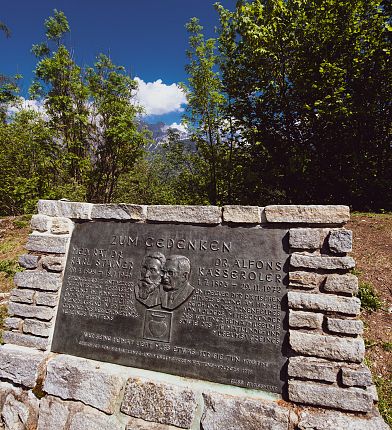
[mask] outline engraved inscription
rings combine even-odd
[[[112,222],[92,222],[77,225],[72,235],[53,340],[52,350],[125,365],[139,367],[251,388],[280,392],[283,384],[281,374],[285,362],[284,339],[285,335],[284,324],[285,315],[284,298],[287,286],[287,231],[280,229],[180,226],[170,225],[129,224]]]

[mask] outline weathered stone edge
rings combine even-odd
[[[63,217],[73,219],[84,219],[88,220],[99,219],[129,220],[163,222],[178,222],[200,224],[218,224],[222,222],[243,224],[248,223],[254,224],[277,223],[306,224],[329,224],[333,225],[346,223],[350,216],[349,206],[339,205],[272,205],[263,207],[238,205],[214,206],[149,205],[151,206],[119,203],[101,205],[97,204],[56,200],[38,200],[38,214],[54,217]],[[170,207],[170,214],[165,213],[166,209]]]

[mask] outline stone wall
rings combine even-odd
[[[15,287],[10,298],[4,343],[0,348],[0,392],[1,428],[14,430],[25,429],[165,430],[176,428],[214,430],[293,429],[310,430],[345,429],[367,430],[388,428],[376,411],[377,395],[369,370],[363,363],[365,349],[362,337],[363,325],[359,319],[360,301],[355,296],[359,285],[356,277],[348,272],[354,267],[354,260],[346,254],[351,251],[352,234],[342,226],[349,220],[349,209],[345,206],[268,206],[264,208],[247,206],[202,207],[196,206],[144,206],[123,204],[107,205],[43,200],[38,203],[38,214],[31,219],[32,232],[26,246],[29,253],[20,257],[20,265],[26,269],[15,276]],[[288,362],[286,372],[287,382],[282,397],[262,392],[183,378],[50,352],[51,341],[69,240],[75,223],[90,222],[96,220],[116,220],[124,222],[167,222],[209,225],[225,224],[289,228],[290,260],[289,285],[287,297],[288,315]]]

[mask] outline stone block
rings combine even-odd
[[[72,230],[73,224],[71,220],[67,218],[61,217],[57,217],[52,219],[52,223],[51,228],[50,230],[52,234],[67,234],[71,232]]]
[[[358,278],[351,274],[346,274],[342,275],[336,274],[331,274],[327,276],[323,289],[325,292],[329,292],[347,294],[355,295],[358,291]]]
[[[355,369],[356,368],[343,367],[341,375],[342,377],[342,383],[347,386],[353,386],[368,387],[372,385],[372,376],[370,370],[366,366],[362,365]]]
[[[21,318],[13,317],[9,317],[5,319],[4,323],[5,327],[6,327],[10,329],[14,329],[18,330],[21,328],[23,320]]]
[[[14,277],[14,281],[15,285],[21,288],[26,288],[42,290],[47,291],[58,291],[61,285],[61,275],[56,273],[50,273],[43,271],[25,271],[23,272],[17,272]]]
[[[328,241],[329,248],[331,252],[338,253],[346,253],[352,251],[352,232],[349,230],[342,229],[340,230],[332,230],[329,236]]]
[[[73,219],[91,219],[91,212],[93,204],[89,203],[73,202],[57,200],[39,200],[38,205],[38,210],[39,214],[46,215],[54,217],[63,217]]]
[[[360,311],[360,300],[355,297],[345,297],[329,294],[315,294],[302,292],[288,291],[288,306],[293,309],[317,311],[330,312],[334,312],[349,315],[358,315]]]
[[[43,268],[51,272],[62,272],[64,268],[65,262],[64,258],[65,257],[52,255],[42,256],[41,260]]]
[[[1,423],[4,424],[4,430],[24,430],[35,429],[37,420],[39,403],[38,399],[30,392],[25,392],[21,390],[14,390],[16,389],[10,391],[5,400],[1,413]]]
[[[323,314],[310,312],[306,312],[289,310],[289,323],[290,327],[296,328],[300,328],[317,329],[321,328],[323,321]]]
[[[170,222],[176,222],[198,224],[219,224],[221,221],[221,208],[214,206],[179,206],[153,205],[147,207],[147,219],[151,221]]]
[[[28,240],[26,245],[26,249],[30,251],[34,251],[50,253],[61,254],[65,254],[69,238],[68,236],[61,236],[51,235],[37,234],[33,234],[29,235]]]
[[[356,412],[368,412],[372,409],[373,403],[372,396],[364,390],[357,388],[341,388],[333,385],[321,384],[299,381],[289,381],[288,386],[289,398],[293,402],[316,406],[328,407]]]
[[[33,299],[35,292],[34,290],[15,288],[17,289],[13,289],[10,296],[10,300],[14,302],[18,302],[22,303],[31,304],[33,303]]]
[[[290,330],[290,344],[292,349],[299,354],[324,358],[333,360],[359,363],[363,361],[365,350],[364,343],[362,339],[343,338],[327,335],[303,333],[303,332]]]
[[[335,333],[342,334],[355,335],[359,335],[363,333],[363,322],[359,320],[340,319],[332,318],[327,317],[327,328],[330,332]]]
[[[347,222],[350,218],[349,207],[341,205],[272,205],[265,207],[265,213],[268,222],[275,223],[296,223],[319,224],[342,224]]]
[[[313,272],[297,271],[289,271],[289,283],[290,287],[295,287],[305,289],[313,289],[318,288],[325,279],[325,275],[321,275]]]
[[[54,397],[50,396],[46,396],[41,399],[40,403],[39,416],[38,421],[37,430],[59,430],[66,429],[66,424],[68,420],[69,414],[68,404]]]
[[[91,215],[92,219],[110,219],[127,220],[142,221],[146,219],[147,213],[147,206],[143,205],[121,204],[94,204],[93,206]]]
[[[312,250],[320,248],[321,244],[321,237],[319,229],[305,228],[294,228],[289,230],[289,244],[291,248],[306,249]]]
[[[49,230],[51,224],[51,220],[52,219],[47,216],[39,214],[36,214],[32,216],[30,223],[31,228],[34,230],[41,232],[45,232]]]
[[[43,390],[49,394],[65,399],[77,400],[94,407],[108,414],[114,414],[116,402],[125,381],[122,377],[110,371],[101,363],[75,357],[64,355],[60,355],[49,361],[47,368],[47,375],[45,380]]]
[[[298,430],[389,430],[388,425],[384,422],[380,416],[368,416],[364,417],[336,411],[321,409],[313,409],[304,408],[299,413]]]
[[[315,380],[330,382],[332,383],[337,381],[337,376],[340,371],[341,363],[334,362],[318,358],[299,356],[297,357],[290,357],[288,368],[288,375],[295,378]]]
[[[0,377],[12,381],[13,383],[22,385],[31,388],[35,386],[38,373],[38,368],[44,357],[43,353],[24,347],[12,345],[2,345],[0,348]]]
[[[142,420],[143,419],[130,418],[126,426],[125,430],[178,430],[178,427],[162,424],[158,423],[154,423]]]
[[[48,343],[48,339],[25,334],[17,332],[7,331],[3,333],[3,339],[4,343],[18,345],[27,347],[34,348],[41,350],[46,350]]]
[[[58,303],[59,299],[59,297],[57,293],[44,292],[38,291],[37,292],[35,296],[35,303],[38,305],[42,305],[51,307],[55,307]]]
[[[37,268],[38,264],[39,256],[34,255],[30,254],[23,254],[25,255],[21,255],[18,260],[19,265],[26,269],[33,269]]]
[[[46,322],[37,320],[29,319],[25,319],[23,325],[23,332],[28,334],[32,334],[38,336],[44,337],[48,337],[49,336],[52,325],[51,323]]]
[[[260,208],[257,206],[251,206],[231,205],[227,205],[223,207],[223,221],[226,222],[244,224],[261,224]]]
[[[355,260],[351,257],[340,257],[318,256],[313,256],[294,253],[291,256],[290,260],[290,264],[292,267],[299,268],[330,270],[347,270],[351,269],[355,267]]]
[[[377,389],[375,385],[373,384],[367,387],[366,388],[367,392],[372,395],[373,399],[374,402],[378,402],[379,400]]]
[[[81,411],[83,412],[78,412],[71,418],[69,430],[84,430],[88,429],[99,430],[124,430],[124,425],[114,417],[107,416],[103,413],[89,412]]]
[[[204,403],[204,410],[201,421],[203,430],[221,430],[225,429],[248,430],[287,430],[289,427],[289,417],[290,413],[289,409],[283,407],[272,401],[267,401],[252,399],[247,399],[215,393],[211,394],[207,393],[203,393]]]
[[[35,318],[47,321],[51,320],[54,314],[54,310],[51,308],[43,306],[38,306],[22,304],[17,303],[13,302],[10,302],[8,308],[8,312],[10,316],[18,316],[26,318]]]
[[[134,378],[129,378],[125,390],[124,398],[121,405],[121,411],[128,415],[145,420],[176,426],[182,428],[189,429],[195,417],[197,404],[195,395],[192,390],[169,384],[150,381],[144,381]]]

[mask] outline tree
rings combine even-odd
[[[209,178],[208,191],[209,201],[213,204],[220,203],[226,197],[222,188],[222,175],[221,162],[225,156],[224,150],[225,144],[222,140],[222,115],[225,99],[222,93],[221,81],[217,73],[214,69],[216,65],[215,40],[211,39],[205,40],[202,33],[203,28],[197,18],[192,18],[186,26],[189,33],[189,43],[190,47],[187,53],[189,61],[185,68],[189,76],[187,85],[183,85],[188,100],[187,111],[185,119],[191,131],[192,138],[197,144],[199,153],[208,163]]]
[[[89,179],[87,197],[89,201],[102,202],[109,202],[113,199],[117,182],[120,176],[130,171],[136,161],[140,156],[147,139],[147,133],[138,126],[136,116],[142,110],[131,102],[138,84],[125,73],[124,67],[115,66],[107,56],[100,54],[94,68],[88,68],[86,78],[89,91],[90,109],[90,115],[92,119],[90,139],[93,150],[93,165],[91,174]]]

